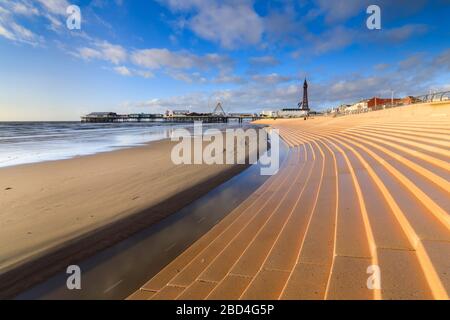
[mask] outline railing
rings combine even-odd
[[[358,114],[381,110],[409,105],[413,104],[426,103],[446,101],[450,101],[450,91],[444,91],[442,92],[437,92],[419,96],[413,97],[410,104],[406,104],[401,102],[399,103],[379,105],[374,107],[357,110],[348,111],[340,112],[327,112],[326,114],[334,117],[347,115]]]
[[[413,102],[416,103],[437,102],[442,101],[446,101],[450,100],[450,91],[446,91],[442,92],[432,93],[416,97],[415,98],[419,101]]]

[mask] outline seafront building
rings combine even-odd
[[[269,110],[265,110],[261,111],[260,115],[263,117],[267,117],[271,118],[273,117],[277,117],[277,111]]]
[[[301,118],[307,116],[308,116],[308,111],[306,111],[299,109],[291,109],[288,108],[284,109],[277,111],[277,117],[282,118]]]
[[[412,96],[408,96],[403,98],[381,98],[376,96],[369,99],[363,99],[355,103],[351,104],[341,104],[340,106],[330,109],[327,113],[336,115],[337,114],[354,114],[361,113],[383,109],[391,107],[414,104],[423,101],[417,97]]]
[[[364,112],[368,110],[368,101],[370,100],[362,100],[358,102],[353,104],[346,108],[347,111],[351,113],[354,112]]]
[[[185,116],[189,114],[191,112],[188,110],[167,110],[165,114],[166,117],[181,116]]]

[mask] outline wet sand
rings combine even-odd
[[[68,265],[86,257],[117,242],[179,210],[247,167],[243,165],[173,165],[170,155],[174,142],[163,140],[143,146],[66,160],[46,162],[0,169],[0,286],[0,297],[8,297],[45,278]]]

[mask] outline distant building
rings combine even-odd
[[[120,119],[121,119],[122,116],[114,112],[93,112],[81,117],[81,121],[84,122],[91,122],[95,123],[106,122],[114,122]]]
[[[262,111],[261,112],[261,116],[266,117],[275,117],[277,116],[277,112],[276,111],[268,110],[264,110]]]
[[[113,112],[92,112],[87,115],[87,117],[94,118],[103,118],[116,117],[117,115],[117,113]]]
[[[304,117],[308,116],[308,110],[304,110],[296,108],[292,109],[283,109],[278,111],[277,113],[277,117],[286,118],[293,118]]]
[[[366,99],[352,104],[343,104],[337,107],[332,108],[326,112],[332,115],[343,114],[351,114],[365,112],[382,109],[386,107],[408,105],[420,102],[422,101],[420,99],[413,96],[408,96],[404,98],[386,98],[374,97],[370,99]]]
[[[368,111],[368,100],[362,100],[358,102],[348,106],[345,109],[345,113],[358,113]]]
[[[168,117],[179,116],[184,116],[190,114],[190,111],[188,110],[167,110],[165,115]]]
[[[390,106],[393,104],[393,105],[397,105],[402,104],[402,99],[394,98],[395,99],[389,98],[385,98],[373,97],[367,101],[368,108],[373,109],[377,109],[375,108]]]
[[[401,104],[406,105],[412,104],[415,103],[420,102],[420,99],[417,98],[412,96],[408,96],[402,99],[401,100]]]
[[[349,104],[341,104],[340,106],[336,108],[338,114],[339,113],[345,113],[347,109],[348,108],[352,106]]]

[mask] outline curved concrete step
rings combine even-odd
[[[431,299],[449,299],[450,289],[450,104],[437,107],[421,105],[334,118],[320,117],[306,121],[295,119],[281,119],[265,122],[279,131],[282,138],[290,147],[290,153],[277,174],[270,179],[250,197],[134,294],[129,299]],[[381,271],[381,288],[370,288],[368,284],[375,265]]]

